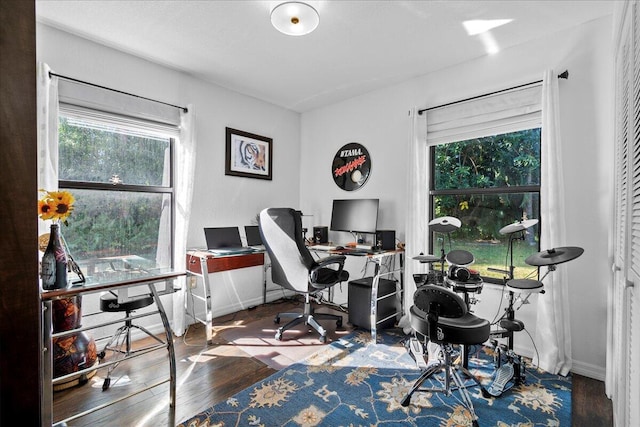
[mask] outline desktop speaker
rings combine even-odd
[[[395,250],[395,230],[376,230],[376,248],[384,250]]]
[[[328,227],[326,226],[314,226],[313,231],[313,236],[314,242],[315,244],[319,244],[328,243]]]

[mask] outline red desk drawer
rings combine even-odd
[[[206,252],[197,251],[187,253],[186,258],[187,270],[192,273],[198,274],[202,274],[201,262],[201,258],[205,257],[207,261],[207,268],[209,273],[219,272],[254,266],[259,266],[264,265],[264,252],[245,254],[241,254],[225,256],[215,256]]]

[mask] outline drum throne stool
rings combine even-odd
[[[131,344],[131,333],[133,329],[138,329],[162,344],[166,344],[145,328],[132,322],[135,316],[132,316],[133,311],[146,307],[154,303],[154,299],[152,295],[146,294],[130,297],[128,301],[119,303],[117,293],[110,292],[100,296],[100,309],[105,312],[125,312],[124,324],[118,328],[98,356],[102,361],[105,357],[108,350],[121,355],[121,359],[116,361],[109,366],[106,377],[102,387],[103,391],[108,389],[111,384],[111,373],[116,369],[118,365],[130,355],[145,350],[144,348],[133,350]]]
[[[410,309],[410,322],[416,336],[412,345],[419,342],[419,348],[427,348],[427,342],[440,345],[439,357],[435,358],[431,354],[423,372],[400,403],[405,407],[409,405],[412,395],[416,392],[440,392],[449,396],[455,391],[459,392],[462,401],[471,414],[473,426],[478,426],[478,418],[476,414],[467,388],[477,385],[485,398],[490,396],[477,378],[462,364],[453,362],[454,346],[480,345],[488,340],[490,332],[490,324],[488,320],[482,319],[470,313],[464,300],[456,293],[442,286],[434,285],[427,285],[418,289],[414,294],[414,304]],[[435,388],[420,388],[426,380],[439,373],[444,375],[443,383],[445,387]],[[462,380],[460,373],[464,374],[471,382]]]

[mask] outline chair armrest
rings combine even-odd
[[[318,271],[322,269],[333,265],[337,265],[338,267],[336,271],[338,275],[342,272],[346,258],[346,255],[332,255],[327,257],[315,261],[315,266],[310,269],[309,274],[310,281],[313,286],[317,281]]]
[[[317,264],[316,266],[312,268],[312,271],[318,268],[320,268],[328,266],[334,264],[338,264],[341,266],[343,266],[346,259],[346,255],[332,255],[327,257],[316,260],[315,263]]]

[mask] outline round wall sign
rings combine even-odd
[[[358,143],[353,142],[345,145],[338,150],[334,157],[332,165],[332,175],[335,183],[342,189],[347,191],[351,191],[359,189],[365,184],[369,177],[371,172],[371,158],[368,152],[364,146]]]

